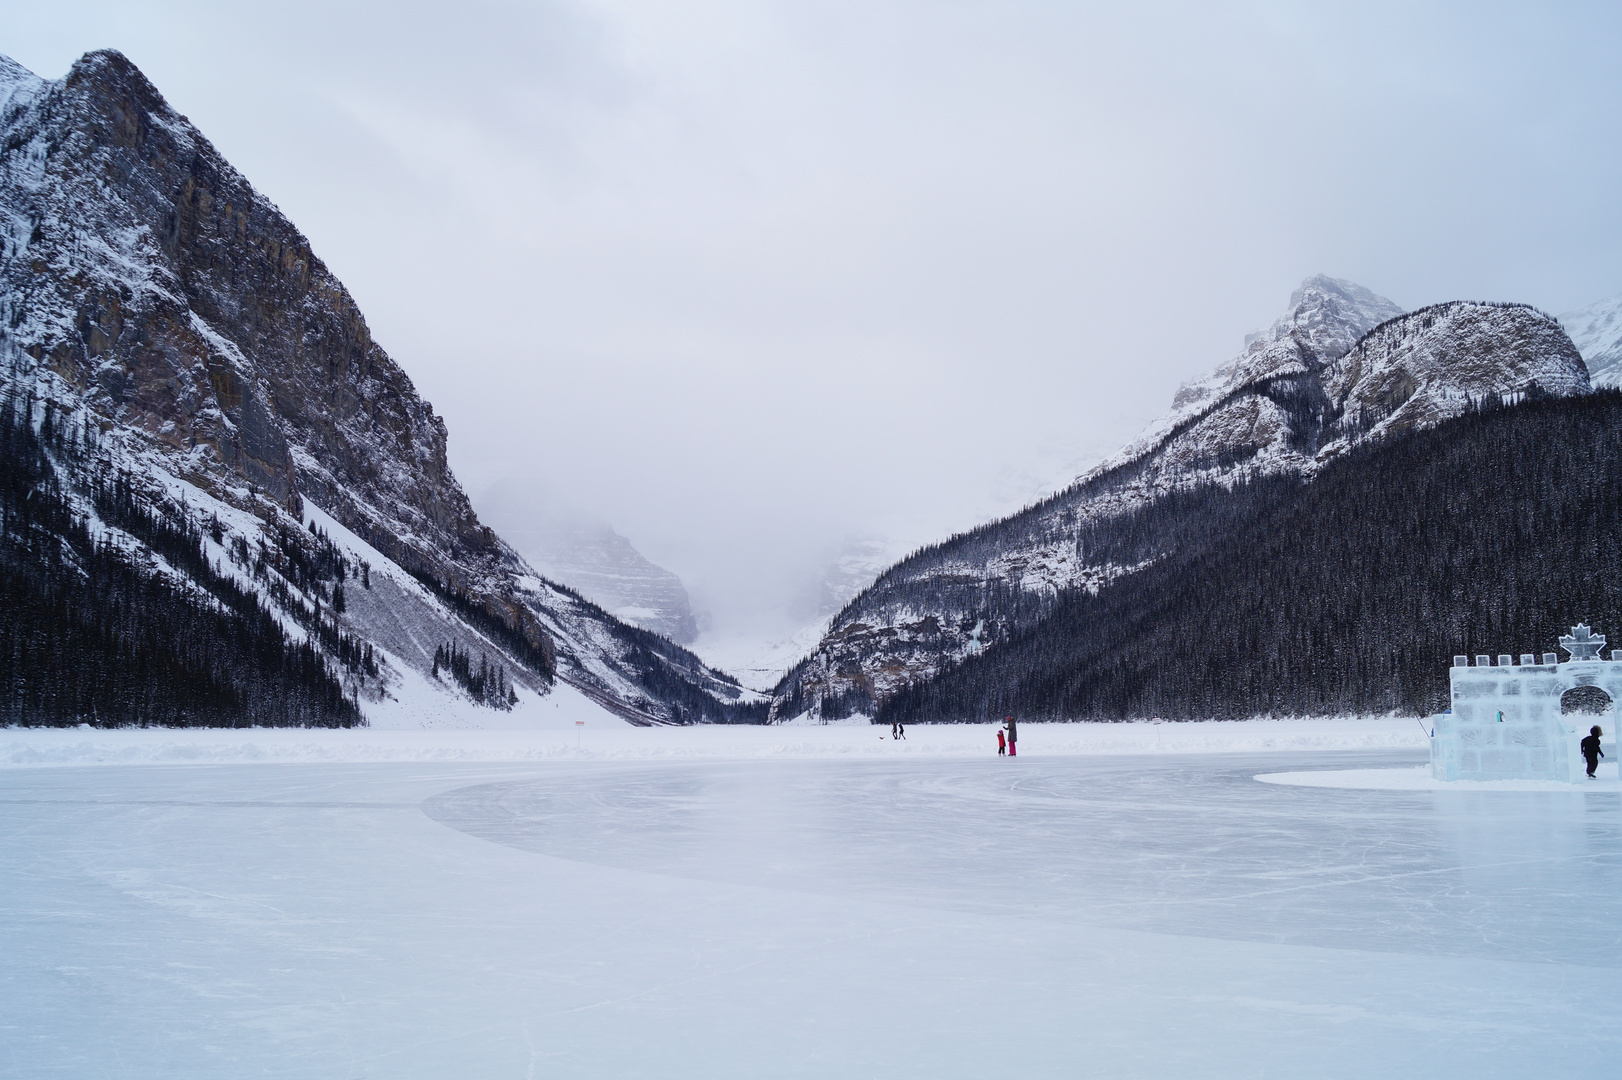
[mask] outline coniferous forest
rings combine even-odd
[[[1477,410],[1442,425],[1351,452],[1325,467],[1314,481],[1266,477],[1231,489],[1206,486],[1173,494],[1131,514],[1093,526],[1077,539],[1094,560],[1122,565],[1153,563],[1096,593],[1061,594],[1004,642],[890,698],[877,710],[876,722],[977,721],[1012,715],[1033,719],[1226,718],[1395,711],[1423,714],[1446,707],[1447,669],[1454,654],[1544,653],[1576,620],[1587,620],[1622,646],[1622,393],[1604,393]]]
[[[1195,718],[1398,711],[1420,714],[1444,707],[1447,664],[1455,654],[1545,653],[1572,622],[1585,619],[1622,642],[1622,392],[1481,408],[1448,423],[1348,452],[1307,483],[1285,476],[1180,490],[1128,514],[1082,527],[1074,539],[1092,563],[1148,566],[1102,589],[1031,598],[1005,640],[878,705],[877,721],[974,721],[1012,714],[1031,719]],[[36,431],[30,403],[0,403],[0,675],[7,689],[0,721],[20,724],[351,725],[361,718],[332,664],[375,678],[371,650],[289,595],[289,612],[323,648],[293,643],[261,600],[209,563],[202,529],[177,509],[137,496],[126,479],[103,468],[79,495],[104,523],[132,536],[184,574],[184,582],[159,572],[89,525],[60,486],[50,458],[84,457],[83,435],[46,420]],[[330,541],[277,536],[244,569],[270,559],[285,579],[342,612],[345,580],[363,588],[367,570],[323,565]],[[443,667],[497,709],[512,703],[504,673],[447,651]]]
[[[475,669],[470,654],[452,641],[436,648],[431,675],[438,679],[445,672],[478,703],[501,710],[510,710],[517,702],[516,694],[500,665],[491,665],[487,656],[481,655],[479,664]]]
[[[26,725],[351,726],[362,718],[321,653],[308,643],[294,644],[259,600],[209,564],[200,529],[173,508],[133,498],[126,478],[103,474],[86,494],[103,522],[133,536],[187,577],[184,583],[143,564],[104,533],[98,538],[62,491],[49,458],[84,455],[83,434],[53,424],[49,408],[39,431],[32,424],[33,403],[0,403],[0,683],[0,722]],[[345,639],[354,667],[369,666],[372,658]]]

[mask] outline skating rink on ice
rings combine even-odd
[[[0,732],[0,1076],[11,1077],[1616,1077],[1622,1070],[1622,802],[1613,767],[1595,787],[1558,790],[1403,789],[1425,752],[1394,722],[1339,727],[1168,726],[1161,732],[1028,726],[1015,761],[985,751],[990,729],[914,729],[905,745],[878,739],[879,729],[613,732],[501,734],[70,732]],[[1257,775],[1340,773],[1348,786],[1257,781]]]

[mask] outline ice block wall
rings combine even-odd
[[[1451,711],[1433,719],[1432,772],[1438,780],[1538,779],[1581,783],[1586,772],[1578,743],[1596,719],[1591,713],[1562,715],[1561,696],[1579,686],[1597,686],[1615,701],[1622,696],[1622,651],[1613,651],[1611,661],[1599,659],[1596,649],[1574,651],[1572,660],[1560,664],[1556,654],[1521,654],[1517,664],[1513,655],[1465,657],[1457,655],[1450,670]],[[1598,718],[1609,734],[1615,716],[1614,704],[1609,718]]]

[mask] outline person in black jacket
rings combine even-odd
[[[1595,778],[1596,771],[1599,758],[1604,756],[1600,746],[1600,739],[1603,731],[1600,726],[1596,725],[1591,728],[1590,734],[1581,740],[1580,747],[1587,764],[1587,776],[1591,779]]]

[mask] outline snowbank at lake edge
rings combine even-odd
[[[870,725],[813,727],[713,726],[635,728],[605,714],[602,722],[564,729],[180,729],[0,728],[0,767],[206,763],[524,762],[613,760],[943,757],[996,756],[995,724],[908,726],[905,741],[891,741],[888,728]],[[1428,739],[1412,718],[1382,717],[1214,722],[1028,723],[1019,725],[1020,757],[1374,749],[1425,750]]]
[[[1477,781],[1473,780],[1442,781],[1433,778],[1429,765],[1408,768],[1301,771],[1259,774],[1254,779],[1265,783],[1292,786],[1360,790],[1423,791],[1433,792],[1528,791],[1571,792],[1580,791],[1622,792],[1617,764],[1600,764],[1595,780],[1577,783],[1549,780],[1517,779]]]

